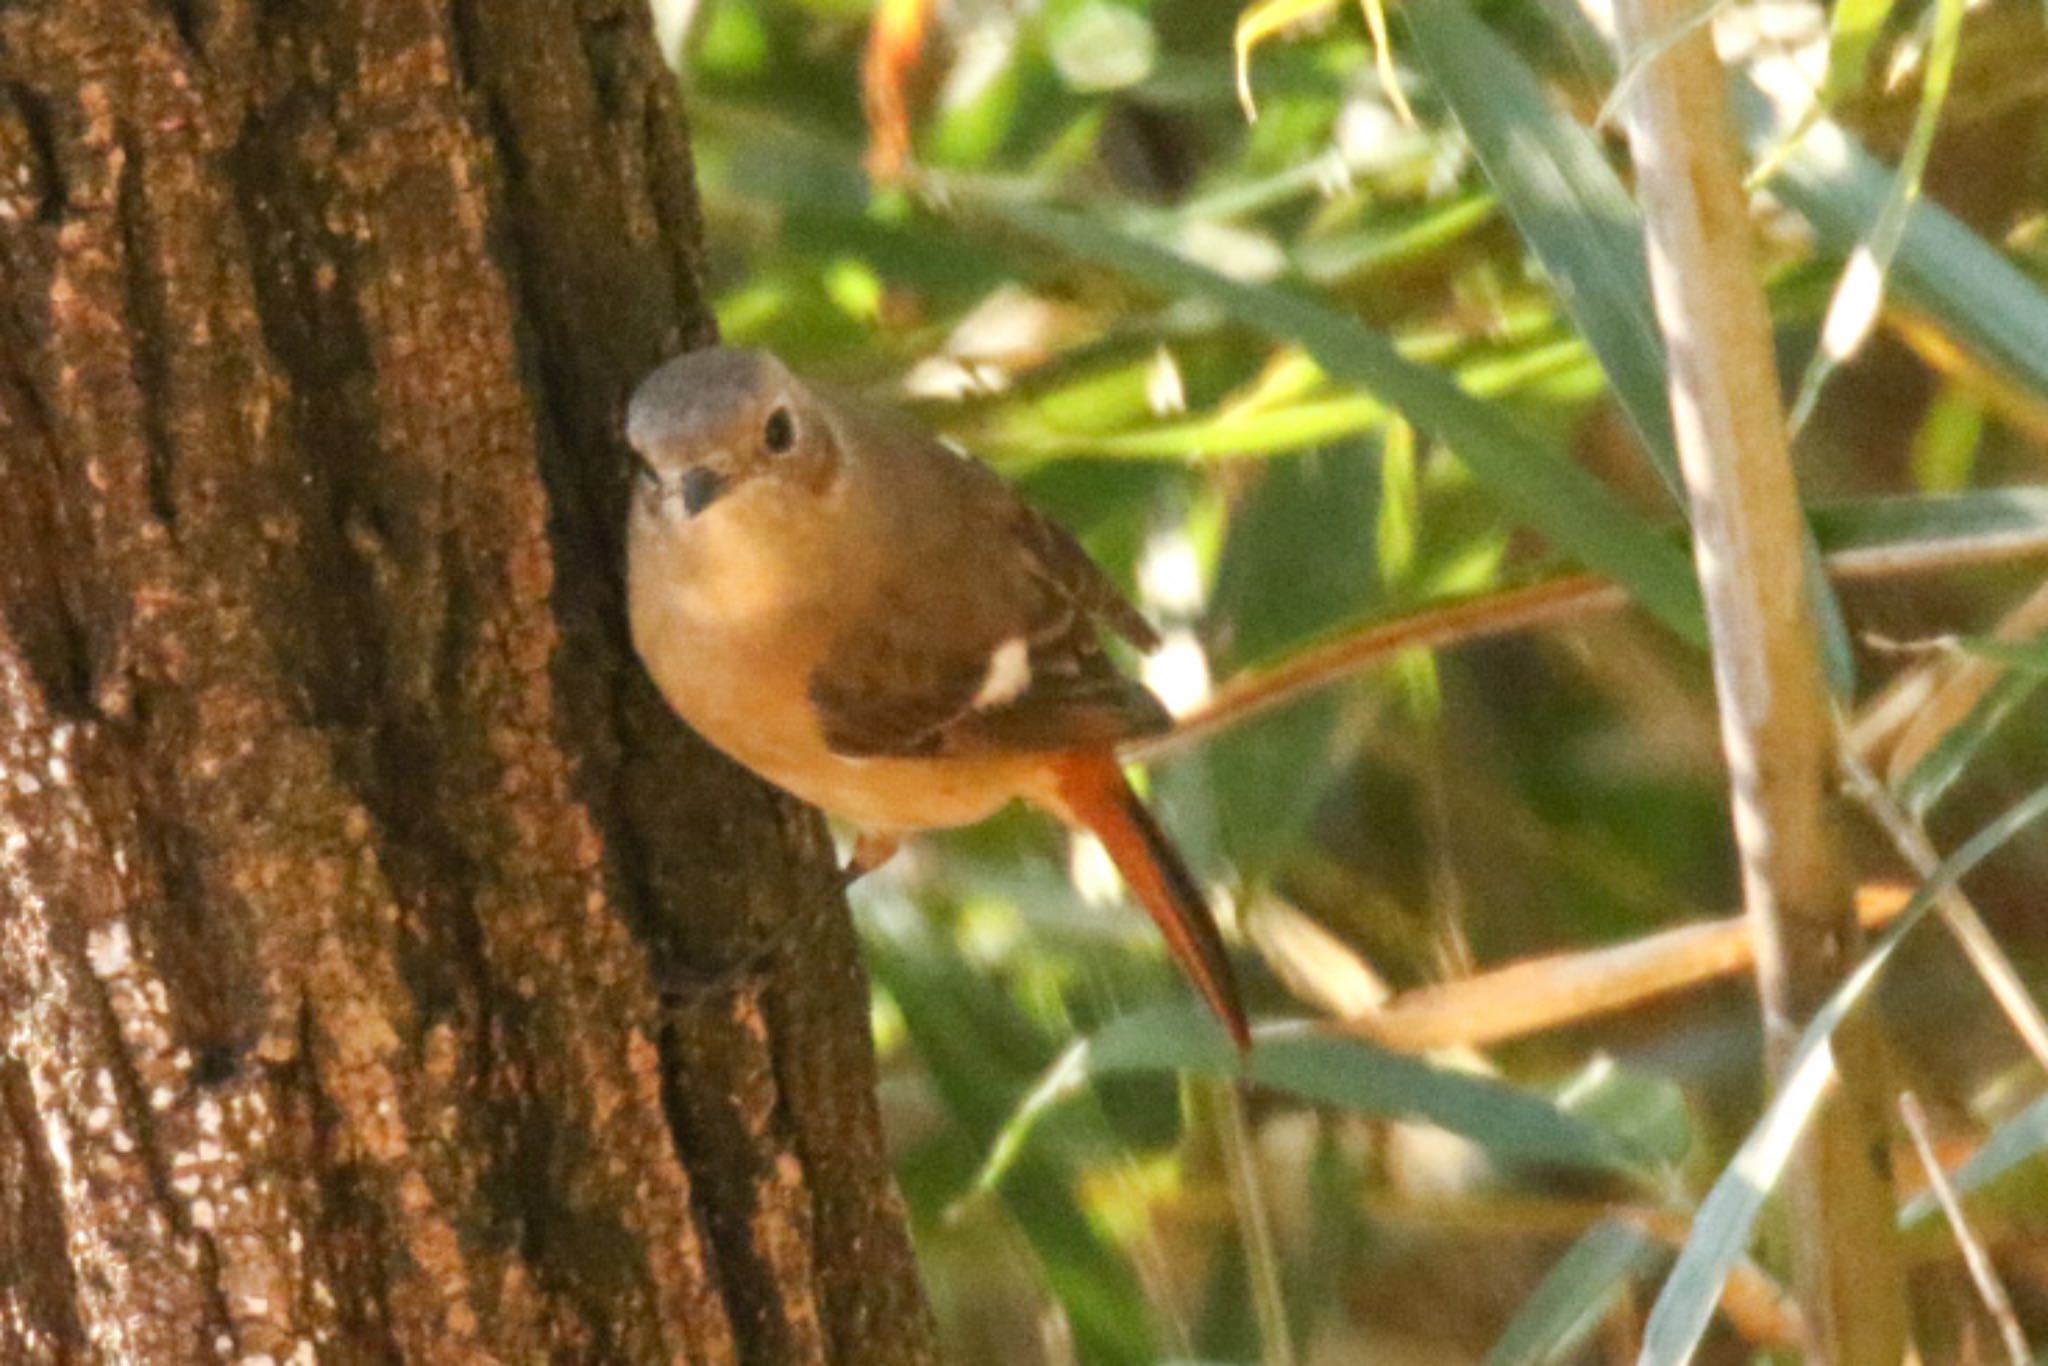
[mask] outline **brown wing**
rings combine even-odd
[[[959,537],[952,562],[917,564],[913,575],[884,589],[858,628],[845,631],[810,681],[809,690],[830,747],[846,756],[933,756],[995,751],[1049,751],[1106,745],[1169,728],[1171,717],[1143,685],[1121,673],[1102,647],[1097,618],[1140,649],[1157,646],[1157,634],[1067,531],[1027,506],[986,467],[942,451],[953,485],[948,509],[984,535]],[[1006,697],[990,686],[998,650],[1014,653],[1022,642],[1025,673]]]
[[[990,655],[931,635],[916,623],[892,614],[874,613],[863,629],[847,631],[812,675],[807,689],[831,750],[850,757],[931,756],[944,752],[948,728],[970,709],[988,674]]]
[[[1056,594],[1088,616],[1101,620],[1132,646],[1148,654],[1160,645],[1157,632],[1063,526],[1016,499],[1015,536],[1035,577],[1052,586]]]
[[[1170,715],[1146,687],[1121,672],[1105,650],[1095,624],[1098,616],[1132,644],[1147,650],[1157,647],[1157,634],[1063,528],[1027,508],[1020,538],[1039,597],[1026,633],[1029,682],[1012,700],[966,712],[956,724],[955,744],[1013,750],[1052,750],[1113,744],[1133,736],[1161,733],[1172,725]]]

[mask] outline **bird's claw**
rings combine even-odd
[[[707,974],[688,964],[671,961],[654,969],[654,984],[665,1008],[683,1009],[734,992],[766,986],[770,961],[797,938],[797,930],[810,923],[818,911],[813,905],[803,905],[783,919],[734,962]]]
[[[862,877],[880,868],[892,858],[901,846],[901,835],[863,831],[857,837],[854,847],[845,866],[840,869],[838,877],[838,889],[843,893]]]

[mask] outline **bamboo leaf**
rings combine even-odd
[[[1664,353],[1649,282],[1642,223],[1633,201],[1590,132],[1556,109],[1527,65],[1458,0],[1413,0],[1403,11],[1435,79],[1436,88],[1457,115],[1483,167],[1524,237],[1555,282],[1560,299],[1598,358],[1616,398],[1638,431],[1646,455],[1682,513],[1688,509],[1671,423]],[[1854,688],[1854,657],[1841,607],[1808,544],[1808,583],[1821,629],[1829,680],[1837,695],[1847,696]]]
[[[1681,510],[1686,505],[1670,418],[1663,347],[1651,297],[1641,222],[1631,198],[1590,133],[1555,108],[1526,64],[1458,0],[1412,0],[1402,11],[1437,92],[1458,118],[1482,166],[1519,230],[1558,287],[1559,299],[1601,363],[1613,391],[1641,438],[1645,453]]]
[[[978,1182],[985,1187],[998,1183],[1026,1151],[1031,1132],[1054,1109],[1096,1079],[1124,1073],[1186,1073],[1247,1080],[1310,1101],[1360,1113],[1426,1121],[1467,1138],[1497,1158],[1639,1177],[1656,1166],[1656,1159],[1635,1146],[1628,1136],[1588,1120],[1549,1098],[1485,1076],[1445,1068],[1356,1039],[1319,1033],[1304,1027],[1264,1027],[1251,1058],[1242,1061],[1213,1017],[1197,1008],[1146,1009],[1120,1018],[1060,1057],[1029,1092],[998,1135]]]
[[[2048,295],[1986,242],[1938,206],[1922,201],[1910,208],[1890,277],[1897,296],[1937,320],[1948,334],[2036,394],[2048,397]],[[1882,213],[1893,185],[1893,175],[1832,120],[1820,118],[1779,158],[1770,189],[1807,220],[1824,246],[1847,253]],[[1762,63],[1734,87],[1736,110],[1753,152],[1763,154],[1796,128],[1811,103],[1794,71]]]
[[[1617,1219],[1602,1220],[1579,1239],[1524,1302],[1486,1359],[1488,1366],[1544,1366],[1564,1359],[1585,1341],[1627,1281],[1646,1270],[1661,1253],[1661,1246],[1637,1225]]]
[[[1919,198],[1921,182],[1959,51],[1963,0],[1938,0],[1933,40],[1928,51],[1921,100],[1902,160],[1865,239],[1856,248],[1830,302],[1819,343],[1803,376],[1789,421],[1795,433],[1804,426],[1828,377],[1859,348],[1876,322],[1882,302],[1885,280],[1904,237],[1908,213]]]
[[[1923,818],[1942,799],[2014,712],[2033,696],[2045,679],[2041,672],[2021,668],[1997,680],[1965,715],[1899,783],[1899,797],[1916,819]]]
[[[1087,218],[950,178],[935,185],[954,207],[986,216],[1058,252],[1092,261],[1166,294],[1206,300],[1246,326],[1303,346],[1332,377],[1361,386],[1402,413],[1418,430],[1449,446],[1524,524],[1542,533],[1566,554],[1615,578],[1655,617],[1686,640],[1704,645],[1705,632],[1696,583],[1685,554],[1625,507],[1604,485],[1556,451],[1528,435],[1501,409],[1470,397],[1445,375],[1404,359],[1384,335],[1304,294],[1275,285],[1242,283]]]
[[[1892,925],[1810,1021],[1780,1079],[1777,1093],[1699,1208],[1691,1234],[1648,1319],[1640,1361],[1645,1366],[1677,1366],[1690,1360],[1707,1328],[1732,1268],[1745,1253],[1762,1206],[1781,1178],[1803,1130],[1830,1089],[1833,1077],[1832,1037],[1839,1024],[1862,1002],[1904,938],[1935,905],[1937,898],[2029,824],[2048,812],[2048,786],[2043,786],[1976,834],[1933,872]]]

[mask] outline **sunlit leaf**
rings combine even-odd
[[[1013,195],[947,182],[948,198],[999,221],[1064,254],[1085,257],[1168,294],[1206,299],[1245,324],[1305,347],[1332,377],[1361,385],[1400,411],[1418,430],[1444,443],[1480,478],[1502,496],[1507,511],[1550,539],[1558,548],[1626,585],[1646,610],[1686,640],[1705,643],[1704,623],[1689,560],[1678,548],[1625,508],[1614,494],[1558,452],[1529,437],[1503,410],[1468,396],[1444,375],[1403,359],[1385,336],[1293,289],[1243,284],[1076,214],[1025,201]]]
[[[1554,281],[1561,301],[1598,357],[1615,396],[1641,437],[1645,454],[1682,512],[1688,507],[1671,422],[1664,354],[1648,278],[1643,227],[1632,200],[1590,132],[1556,109],[1527,65],[1457,0],[1414,0],[1404,11],[1441,93],[1463,125],[1484,168],[1522,234]],[[1806,554],[1809,582],[1831,686],[1842,697],[1854,691],[1854,657],[1842,611],[1809,545]]]
[[[1911,206],[1889,278],[1896,295],[1937,320],[1946,333],[2039,395],[2048,395],[2048,295],[1997,251],[1946,212],[1923,200]],[[1890,196],[1895,178],[1834,121],[1820,118],[1781,159],[1770,189],[1810,223],[1821,241],[1832,250],[1847,252],[1870,231]],[[1767,150],[1796,126],[1811,101],[1795,70],[1767,65],[1735,83],[1736,111],[1753,150]]]
[[[1240,106],[1247,121],[1256,121],[1258,116],[1250,79],[1250,57],[1257,45],[1291,27],[1334,8],[1337,0],[1256,0],[1240,14],[1233,40],[1236,69],[1236,85]],[[1384,0],[1361,0],[1361,7],[1374,43],[1376,69],[1384,95],[1405,124],[1415,122],[1392,64],[1391,44],[1385,17]]]
[[[1927,55],[1921,99],[1913,128],[1893,181],[1863,241],[1856,248],[1831,300],[1818,347],[1802,378],[1788,422],[1795,433],[1805,424],[1829,375],[1859,348],[1878,318],[1886,276],[1903,240],[1908,213],[1919,197],[1920,186],[1959,51],[1964,0],[1936,0],[1934,36]]]
[[[1830,36],[1827,74],[1823,82],[1819,103],[1823,107],[1831,107],[1863,87],[1870,56],[1895,6],[1895,0],[1838,0],[1829,13]]]
[[[1556,109],[1526,65],[1458,0],[1411,0],[1402,10],[1439,94],[1455,113],[1484,169],[1527,242],[1558,286],[1561,302],[1599,359],[1619,402],[1642,438],[1645,453],[1681,508],[1685,503],[1669,412],[1663,348],[1651,296],[1641,222],[1632,200],[1591,134]]]
[[[1099,0],[1089,0],[1058,19],[1047,47],[1054,64],[1069,86],[1082,93],[1098,93],[1126,88],[1145,80],[1157,58],[1157,40],[1148,18],[1136,9]]]
[[[1966,489],[1972,483],[1985,426],[1985,405],[1981,399],[1962,385],[1946,385],[1930,405],[1915,439],[1912,458],[1913,481],[1922,491],[1930,493],[1954,493]]]

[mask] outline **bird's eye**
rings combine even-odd
[[[788,452],[795,444],[797,432],[795,418],[786,406],[778,406],[768,415],[763,432],[763,438],[769,453],[778,455]]]

